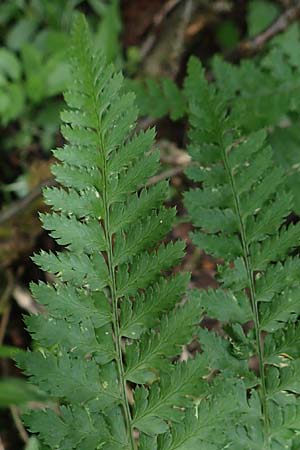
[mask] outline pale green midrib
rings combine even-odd
[[[260,375],[261,377],[261,390],[262,410],[264,421],[266,450],[270,448],[269,438],[270,438],[268,409],[267,402],[266,383],[263,358],[263,345],[260,338],[260,328],[258,308],[257,302],[251,262],[251,258],[248,245],[247,243],[246,232],[242,218],[241,209],[234,178],[231,172],[225,146],[223,140],[222,133],[220,133],[220,148],[221,146],[224,161],[225,169],[227,173],[230,183],[239,225],[246,269],[250,290],[250,299],[253,312],[257,350],[258,354]]]
[[[104,226],[104,230],[107,246],[107,252],[109,273],[111,281],[111,287],[112,305],[113,313],[112,317],[113,321],[113,327],[115,338],[116,351],[117,355],[116,360],[119,378],[119,382],[121,386],[122,403],[130,448],[130,450],[136,450],[135,444],[132,431],[132,419],[129,404],[127,398],[125,373],[123,363],[121,340],[118,312],[118,301],[116,285],[116,277],[113,262],[112,239],[110,231],[110,216],[109,205],[107,195],[107,170],[106,157],[104,149],[103,137],[101,131],[101,123],[97,106],[94,84],[91,76],[92,95],[94,112],[97,119],[97,127],[96,131],[99,148],[102,157],[103,169],[102,167],[103,177],[103,200],[105,209]]]

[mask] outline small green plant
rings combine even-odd
[[[225,332],[219,335],[203,329],[199,330],[200,343],[209,360],[210,369],[220,372],[226,378],[243,379],[248,392],[249,411],[239,422],[227,448],[241,450],[297,449],[299,445],[300,407],[298,395],[300,391],[300,353],[299,348],[300,330],[298,320],[300,312],[299,292],[300,284],[300,261],[294,250],[300,243],[300,224],[289,223],[288,217],[293,208],[293,197],[285,188],[283,169],[274,165],[271,148],[266,143],[266,131],[260,130],[245,136],[240,130],[239,121],[234,111],[228,109],[226,99],[215,87],[207,82],[203,68],[197,59],[191,58],[185,88],[186,95],[190,100],[190,153],[195,164],[186,172],[194,181],[202,183],[202,187],[186,192],[185,203],[196,230],[192,236],[194,244],[208,253],[225,261],[219,267],[219,290],[193,291],[192,298],[198,298],[208,316],[219,319]]]
[[[25,150],[33,144],[40,143],[44,152],[48,153],[55,142],[59,129],[59,112],[62,106],[61,95],[68,85],[69,75],[67,60],[69,29],[77,8],[84,7],[90,10],[89,19],[93,26],[95,45],[101,45],[102,52],[106,55],[107,60],[119,63],[121,59],[121,51],[119,45],[119,35],[121,26],[118,0],[113,0],[107,3],[87,0],[68,0],[64,2],[54,0],[19,2],[4,0],[0,6],[0,20],[3,31],[0,42],[0,81],[1,85],[0,102],[0,125],[5,132],[5,138],[1,145],[7,150],[16,148]],[[15,124],[13,133],[9,132],[9,127]]]
[[[61,115],[63,121],[62,132],[68,144],[54,151],[54,156],[62,162],[53,166],[53,173],[62,187],[45,189],[45,199],[55,212],[42,215],[43,226],[66,250],[60,253],[42,252],[33,259],[42,269],[56,275],[57,281],[52,285],[41,283],[32,285],[32,294],[47,309],[44,315],[27,317],[26,325],[36,343],[36,350],[16,359],[30,377],[31,381],[47,394],[53,403],[43,410],[30,412],[24,419],[32,432],[38,433],[45,449],[78,450],[110,449],[115,450],[154,449],[169,450],[193,448],[190,443],[208,440],[215,425],[236,408],[232,399],[222,407],[223,384],[210,391],[204,377],[209,374],[205,358],[200,356],[183,364],[174,364],[171,359],[181,354],[181,346],[191,340],[202,313],[197,298],[178,305],[185,293],[189,275],[184,273],[166,277],[162,275],[183,257],[184,242],[157,244],[170,230],[176,210],[162,206],[169,186],[165,181],[148,188],[143,187],[150,176],[156,173],[158,166],[158,152],[151,150],[155,130],[134,133],[137,114],[133,94],[122,92],[123,78],[92,49],[85,20],[80,16],[73,27],[71,64],[72,82],[65,96],[68,107]],[[209,400],[195,409],[194,399],[208,396]],[[184,429],[182,422],[186,410],[189,415]],[[214,398],[218,396],[220,400],[216,413]],[[171,426],[178,423],[179,432]],[[208,417],[216,418],[207,424]]]

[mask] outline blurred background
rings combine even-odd
[[[297,194],[295,215],[300,212],[300,137],[299,126],[300,104],[300,36],[299,32],[300,2],[288,0],[110,0],[0,0],[0,127],[1,131],[0,200],[0,411],[0,450],[38,450],[38,443],[21,424],[20,415],[23,405],[34,407],[44,401],[42,393],[23,384],[23,378],[13,363],[13,355],[32,346],[21,317],[25,314],[37,314],[40,310],[30,295],[29,282],[41,279],[52,281],[50,274],[42,274],[29,257],[40,249],[55,250],[58,245],[41,229],[37,211],[45,211],[41,193],[44,186],[53,184],[50,169],[52,158],[51,149],[64,144],[59,131],[60,122],[59,113],[63,106],[62,92],[68,87],[69,71],[67,63],[70,25],[77,11],[84,12],[90,24],[94,43],[125,74],[127,87],[135,91],[141,113],[138,128],[156,125],[163,172],[157,175],[158,179],[171,177],[170,204],[177,204],[180,219],[173,231],[173,237],[187,239],[188,253],[180,269],[193,271],[192,284],[199,287],[216,286],[214,278],[215,262],[207,255],[195,251],[187,237],[191,227],[185,217],[180,194],[191,185],[183,173],[190,160],[186,150],[186,132],[187,126],[185,104],[181,89],[189,56],[193,54],[200,58],[207,69],[209,78],[227,86],[237,83],[235,96],[248,95],[249,109],[241,111],[245,114],[245,129],[267,127],[277,160],[286,170],[287,182]],[[231,80],[226,64],[217,66],[216,54],[240,69]],[[219,326],[207,319],[205,327]]]

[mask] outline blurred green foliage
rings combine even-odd
[[[238,43],[240,39],[240,33],[238,28],[236,24],[231,20],[223,20],[219,25],[216,31],[216,40],[221,49],[226,50],[230,50],[235,47]]]
[[[5,408],[13,404],[16,405],[24,405],[31,401],[44,401],[48,398],[46,395],[35,387],[30,385],[24,380],[19,378],[14,378],[10,377],[5,379],[0,380],[0,409]],[[4,345],[0,345],[0,358],[12,358],[19,354],[23,352],[20,348]]]
[[[47,399],[46,395],[39,391],[36,387],[32,386],[22,379],[18,378],[11,378],[11,377],[0,381],[0,408],[4,408],[12,404],[17,405],[23,405],[31,401],[44,401]]]
[[[276,18],[280,12],[279,6],[273,1],[267,0],[253,0],[248,3],[247,26],[248,37],[252,38],[261,32],[269,26]]]
[[[11,358],[15,356],[17,354],[23,351],[17,347],[5,345],[0,345],[0,358]]]
[[[0,53],[0,124],[2,128],[2,149],[7,150],[16,148],[20,150],[25,149],[37,142],[44,152],[48,152],[50,148],[54,146],[59,124],[59,113],[62,103],[61,93],[67,86],[69,74],[66,58],[69,44],[69,28],[77,10],[83,10],[90,21],[93,30],[95,46],[100,48],[109,60],[120,62],[121,56],[119,41],[121,26],[118,0],[106,2],[102,0],[69,0],[65,1],[57,0],[6,0],[1,2],[0,9],[0,25],[2,29],[2,35]]]

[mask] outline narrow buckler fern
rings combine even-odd
[[[210,368],[228,379],[243,379],[247,390],[248,402],[230,436],[226,438],[224,447],[216,448],[271,450],[300,449],[299,437],[300,425],[300,381],[299,313],[300,263],[298,255],[291,256],[292,250],[300,244],[300,224],[286,220],[293,208],[293,197],[285,190],[283,170],[274,166],[271,149],[266,143],[266,133],[263,129],[245,136],[240,131],[238,118],[228,109],[226,96],[206,80],[203,68],[196,59],[192,58],[189,63],[188,76],[185,83],[185,93],[190,102],[190,153],[194,162],[187,172],[190,178],[202,186],[185,193],[185,203],[196,229],[192,235],[194,244],[215,257],[224,259],[224,264],[219,264],[219,277],[220,287],[216,290],[194,291],[191,297],[197,298],[208,315],[219,320],[224,330],[220,335],[200,328],[199,336],[202,349],[209,359]]]
[[[207,396],[207,384],[202,377],[209,375],[206,360],[201,356],[182,364],[174,364],[171,359],[180,354],[182,345],[191,340],[201,315],[201,309],[197,299],[185,302],[180,306],[189,278],[188,273],[164,277],[162,272],[169,271],[183,256],[184,242],[158,244],[171,229],[176,210],[162,206],[168,190],[166,181],[145,189],[145,182],[158,171],[159,160],[158,153],[152,150],[154,131],[134,133],[137,114],[133,95],[124,91],[122,77],[93,50],[85,20],[80,16],[73,27],[71,61],[72,79],[65,97],[68,108],[62,112],[62,133],[68,143],[53,153],[59,161],[52,170],[61,187],[45,188],[44,195],[53,212],[41,216],[44,227],[57,242],[66,248],[61,252],[42,252],[33,259],[42,269],[55,275],[55,282],[32,284],[32,294],[44,306],[45,314],[27,317],[27,327],[36,343],[34,351],[18,358],[18,363],[30,377],[30,381],[47,393],[50,399],[46,408],[29,412],[24,419],[31,431],[38,433],[44,449],[75,450],[113,450],[156,449],[167,450],[188,448],[183,445],[191,436],[187,425],[180,442],[172,425],[176,423],[183,427],[182,418],[186,411],[193,419],[193,439],[202,439],[213,426],[205,427],[208,411],[212,416],[215,403],[211,396],[207,404],[202,402],[196,417],[193,399]],[[218,406],[220,421],[230,411]],[[203,425],[198,430],[200,415]]]
[[[218,265],[219,289],[203,291],[192,290],[185,298],[190,274],[165,275],[182,259],[185,244],[178,242],[160,243],[171,229],[177,210],[163,206],[169,189],[166,181],[147,187],[147,181],[159,170],[159,154],[153,150],[154,130],[136,132],[137,111],[133,94],[127,91],[122,76],[94,50],[85,19],[79,15],[73,26],[70,56],[72,79],[65,97],[67,108],[62,113],[62,133],[67,143],[53,152],[57,160],[52,170],[60,187],[45,188],[44,197],[52,212],[41,215],[44,227],[63,249],[59,252],[43,252],[33,257],[36,264],[54,276],[55,282],[31,284],[32,294],[43,307],[44,314],[26,317],[26,323],[34,341],[34,350],[17,356],[18,363],[34,384],[47,394],[49,400],[43,409],[35,409],[25,414],[24,421],[31,431],[38,434],[43,450],[296,450],[300,448],[300,340],[299,313],[300,264],[296,249],[299,244],[300,224],[291,222],[289,215],[293,208],[293,196],[286,190],[283,170],[274,166],[272,149],[267,145],[266,132],[261,129],[251,133],[228,104],[228,93],[220,88],[220,72],[217,85],[207,83],[201,63],[191,58],[183,95],[188,102],[190,126],[190,151],[193,161],[186,174],[200,186],[185,193],[185,203],[195,229],[192,235],[194,244],[208,253],[225,261]],[[194,336],[200,337],[201,353],[183,363],[178,362],[182,349]],[[221,333],[215,333],[199,327],[199,320],[205,314],[220,321]],[[165,83],[165,89],[170,95],[174,91]]]

